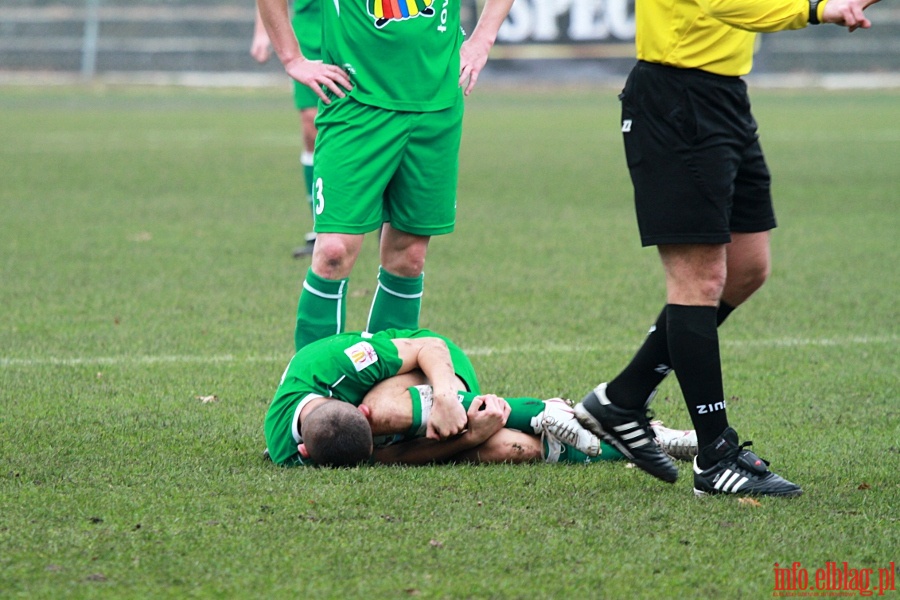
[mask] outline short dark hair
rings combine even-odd
[[[373,437],[370,425],[364,415],[354,406],[345,402],[336,400],[327,402],[316,408],[303,420],[302,427],[303,442],[313,462],[320,466],[336,467],[355,466],[366,462],[371,458],[373,451]]]

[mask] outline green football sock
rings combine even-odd
[[[533,425],[534,418],[544,410],[544,401],[533,398],[506,398],[511,410],[505,427],[534,435],[535,431]],[[425,388],[430,400],[430,385],[408,387],[412,400],[412,425],[408,433],[410,435],[423,435],[425,424],[423,420],[427,419],[422,404],[421,388]],[[458,392],[457,395],[462,406],[467,412],[470,407],[474,398],[480,395],[472,392]]]
[[[343,332],[346,314],[346,298],[349,279],[330,280],[317,276],[309,267],[298,302],[295,335],[295,349],[298,350],[310,343],[328,336]]]
[[[305,151],[300,155],[300,160],[303,170],[305,184],[305,192],[304,196],[308,204],[314,224],[315,220],[315,213],[312,190],[313,188],[313,153]]]
[[[544,401],[540,399],[524,397],[517,398],[505,398],[511,409],[506,425],[507,428],[513,429],[532,434],[536,433],[534,427],[536,417],[544,411],[545,407]]]
[[[391,328],[404,329],[419,329],[419,316],[424,285],[424,273],[413,279],[392,274],[379,266],[378,283],[371,306],[366,330],[373,333]]]
[[[601,454],[591,461],[602,461],[621,460],[625,460],[625,456],[617,449],[601,439]]]
[[[511,410],[505,427],[530,434],[535,434],[534,424],[535,418],[543,412],[545,407],[544,401],[536,398],[521,397],[519,398],[504,398],[510,406]],[[543,455],[547,462],[587,463],[594,462],[620,460],[625,458],[617,449],[601,440],[601,453],[596,457],[590,457],[571,446],[561,443],[562,449],[558,457],[550,457],[546,440],[543,441]],[[424,435],[424,430],[422,402],[419,387],[430,390],[430,386],[409,387],[413,406],[413,423],[408,435]],[[464,409],[468,411],[475,397],[481,395],[471,392],[465,392],[459,391],[457,395]]]
[[[565,463],[581,463],[579,464],[607,461],[621,460],[625,458],[618,450],[601,440],[601,453],[595,457],[591,457],[573,447],[566,444],[562,444],[562,451],[558,457],[548,456],[548,446],[546,440],[543,443],[543,452],[546,462]]]
[[[534,418],[544,411],[545,406],[544,401],[536,398],[520,397],[522,398],[504,398],[510,406],[511,410],[505,427],[511,429],[531,434],[536,434],[533,424]],[[464,408],[467,410],[476,396],[481,395],[470,392],[457,392],[460,398]]]

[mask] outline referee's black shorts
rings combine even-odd
[[[732,231],[745,233],[767,231],[776,226],[770,191],[770,175],[757,137],[757,125],[752,115],[745,83],[740,78],[722,76],[694,69],[683,69],[641,61],[631,71],[622,94],[622,127],[627,162],[634,188],[637,219],[643,245],[702,243],[716,244],[729,243]]]

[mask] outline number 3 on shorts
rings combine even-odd
[[[315,191],[315,215],[321,215],[324,209],[325,202],[322,190],[323,186],[322,178],[321,177],[316,180],[314,185]]]

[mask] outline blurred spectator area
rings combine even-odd
[[[164,1],[132,0],[2,0],[0,7],[0,72],[69,73],[90,77],[107,74],[148,73],[210,73],[274,77],[283,73],[275,57],[262,67],[249,57],[255,6],[253,1],[217,0]],[[492,55],[491,69],[534,76],[565,72],[567,67],[582,75],[592,72],[617,75],[626,72],[633,62],[633,0],[517,0]],[[900,7],[886,0],[868,11],[875,25],[872,30],[851,33],[833,26],[810,27],[802,31],[761,35],[755,73],[844,73],[865,71],[872,74],[900,72]],[[475,0],[463,0],[463,21],[469,31],[477,10]],[[550,62],[554,68],[532,66]]]

